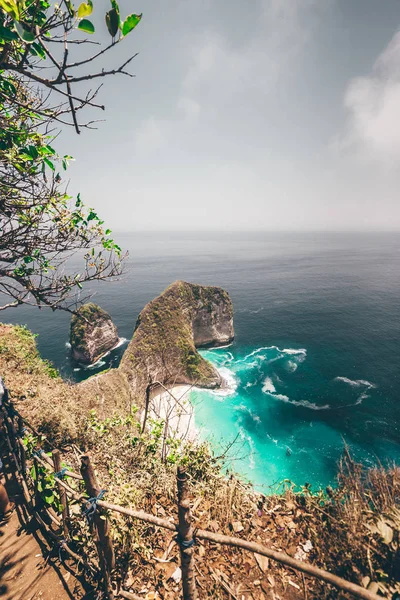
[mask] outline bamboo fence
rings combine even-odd
[[[61,468],[61,452],[53,447],[51,459],[40,447],[34,452],[32,458],[28,459],[23,439],[25,430],[30,429],[34,435],[40,436],[33,426],[20,415],[9,399],[7,390],[0,385],[0,408],[2,416],[2,431],[8,450],[8,456],[13,464],[12,472],[21,487],[26,505],[44,532],[59,548],[59,554],[63,550],[75,561],[82,564],[93,574],[100,573],[105,597],[109,600],[119,597],[131,600],[140,600],[139,596],[122,589],[116,589],[113,574],[115,567],[115,556],[107,511],[113,511],[176,533],[176,540],[179,545],[180,551],[182,578],[182,594],[184,600],[198,600],[200,596],[196,585],[195,568],[195,544],[197,539],[238,548],[264,556],[308,576],[316,578],[356,598],[367,600],[382,600],[382,596],[313,565],[254,542],[205,530],[193,529],[186,472],[181,466],[177,469],[177,482],[178,522],[157,517],[140,510],[135,510],[113,504],[102,499],[103,493],[97,480],[88,454],[81,454],[80,474]],[[94,564],[72,550],[70,540],[70,499],[82,504],[83,508],[82,518],[87,518],[90,530],[97,552],[98,564]],[[43,506],[37,489],[39,466],[54,474],[54,480],[58,490],[62,509],[61,514],[57,514],[50,506]],[[80,494],[64,481],[64,477],[69,477],[83,482],[87,495]],[[29,461],[33,463],[36,475],[32,482],[28,465]],[[55,533],[49,523],[53,523],[60,533]],[[34,489],[33,494],[29,488]]]

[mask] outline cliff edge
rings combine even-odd
[[[203,286],[180,281],[176,281],[159,296],[147,304],[138,317],[133,338],[124,354],[119,369],[128,380],[134,396],[143,398],[147,385],[161,381],[164,385],[185,384],[193,384],[208,388],[219,387],[223,382],[217,370],[197,352],[196,348],[225,345],[230,343],[234,338],[232,302],[227,292],[220,287]]]

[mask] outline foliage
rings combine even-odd
[[[63,0],[58,4],[52,4],[46,0],[0,0],[0,253],[0,293],[8,299],[0,309],[27,303],[71,310],[84,283],[112,278],[121,273],[121,249],[110,236],[111,230],[103,228],[103,222],[94,209],[85,206],[79,196],[71,198],[62,182],[62,175],[72,158],[69,154],[58,154],[54,146],[58,123],[73,126],[78,134],[82,127],[93,128],[93,122],[78,123],[78,116],[85,107],[104,109],[95,99],[99,89],[83,91],[84,82],[114,74],[130,75],[124,68],[133,60],[133,56],[117,69],[85,72],[85,66],[100,58],[134,29],[140,21],[142,15],[129,15],[124,21],[120,20],[118,3],[113,0],[111,10],[104,16],[112,39],[109,45],[88,57],[76,61],[71,58],[73,48],[85,47],[89,40],[78,35],[95,33],[94,24],[88,19],[94,8],[91,0],[76,9],[70,0]],[[81,272],[72,272],[66,267],[68,256],[79,250],[85,251]],[[73,88],[78,82],[80,92],[76,94]],[[110,32],[110,18],[113,24]]]
[[[86,384],[71,387],[59,379],[51,379],[37,356],[32,364],[33,337],[25,329],[9,327],[3,336],[0,327],[0,371],[5,373],[11,396],[16,407],[46,439],[25,434],[24,441],[29,457],[38,445],[47,450],[47,441],[57,444],[71,470],[78,471],[80,466],[78,448],[90,453],[99,483],[107,491],[106,500],[117,505],[127,506],[164,518],[176,518],[176,464],[185,464],[189,477],[195,527],[253,540],[323,568],[366,587],[372,585],[385,597],[395,597],[399,593],[400,551],[400,520],[399,516],[400,468],[369,468],[355,463],[346,449],[339,469],[336,487],[314,490],[308,483],[299,488],[287,479],[265,498],[231,473],[224,475],[226,464],[215,457],[207,444],[193,443],[174,437],[172,426],[164,445],[164,419],[149,414],[147,428],[142,432],[141,424],[143,417],[137,407],[117,403],[121,400],[112,386],[110,403],[100,389],[98,399],[88,398]],[[125,589],[156,589],[166,599],[178,598],[179,588],[170,577],[179,564],[179,549],[173,539],[173,533],[116,513],[110,513],[117,560],[117,574],[125,583]],[[266,572],[261,571],[257,558],[248,553],[219,545],[205,544],[198,540],[195,547],[197,578],[205,597],[224,599],[226,595],[214,573],[225,574],[237,598],[244,589],[250,589],[254,598],[260,599],[260,585],[267,596],[274,592],[284,599],[291,582],[303,589],[301,577],[271,561]],[[91,556],[96,556],[79,504],[70,503],[72,547]],[[335,600],[339,593],[329,586],[307,578],[306,585],[308,599]],[[81,482],[72,479],[67,481],[76,491],[83,492]],[[44,502],[52,497],[47,487],[51,480],[43,483]],[[57,495],[53,507],[57,510]]]
[[[4,336],[0,336],[0,354],[6,357],[9,355],[15,357],[19,364],[23,364],[27,374],[39,374],[54,379],[59,379],[59,374],[56,368],[48,361],[41,358],[36,348],[35,341],[35,336],[29,329],[24,326],[13,326],[13,335],[9,337]]]

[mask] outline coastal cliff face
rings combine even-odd
[[[76,315],[73,315],[70,328],[70,341],[73,358],[77,361],[84,364],[93,364],[98,360],[106,353],[117,345],[119,340],[117,329],[108,313],[95,304],[89,303],[80,307]]]
[[[119,369],[128,380],[134,396],[142,404],[146,388],[149,384],[160,382],[165,385],[184,384],[193,384],[208,388],[220,387],[223,382],[217,370],[197,352],[196,347],[227,345],[234,337],[232,303],[228,293],[221,288],[196,285],[181,281],[177,281],[167,288],[162,294],[146,305],[138,317],[134,335],[122,359]]]

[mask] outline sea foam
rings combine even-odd
[[[272,393],[276,392],[276,389],[270,377],[266,377],[266,378],[263,383],[262,391],[265,393],[269,392]]]
[[[339,381],[347,384],[353,387],[357,387],[364,386],[368,388],[376,388],[376,385],[366,380],[359,379],[357,380],[350,380],[352,379],[345,377],[339,376],[335,378],[335,381]]]
[[[238,383],[232,371],[226,367],[219,367],[217,369],[222,378],[225,384],[220,388],[211,391],[215,395],[224,397],[232,395],[237,391]]]

